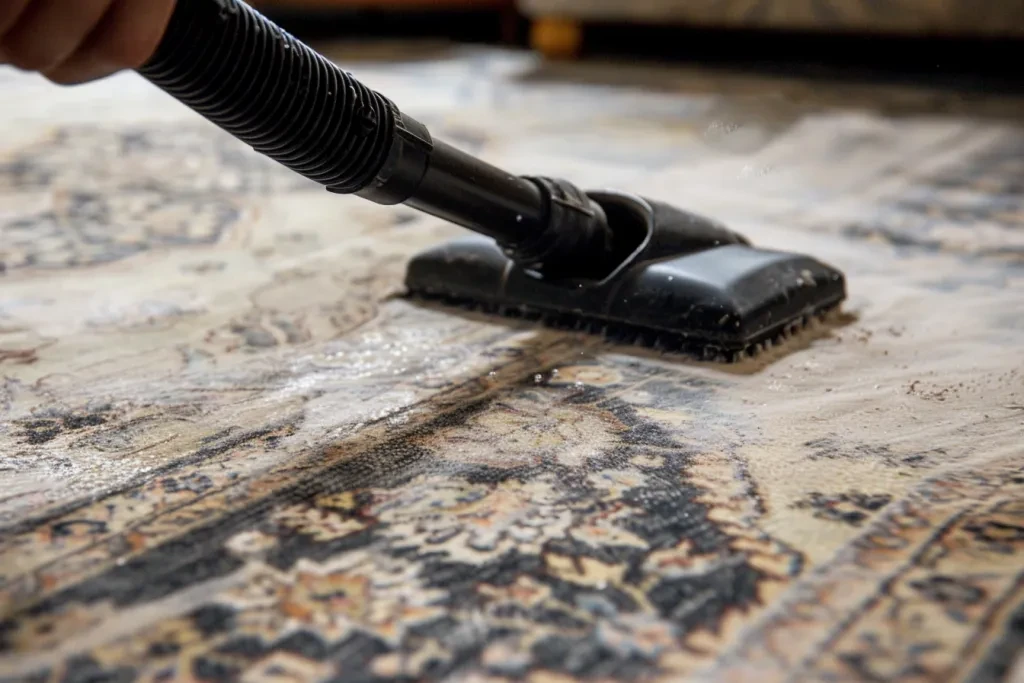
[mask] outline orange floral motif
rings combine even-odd
[[[295,577],[296,581],[292,586],[283,592],[279,608],[284,614],[298,621],[315,625],[317,621],[343,618],[358,622],[365,618],[370,590],[370,582],[367,577],[342,574],[322,574],[310,572],[302,572]]]
[[[550,598],[552,593],[551,588],[529,577],[519,577],[511,586],[496,586],[488,584],[482,584],[475,590],[493,606],[504,604],[517,605],[525,607],[531,607],[542,603]]]

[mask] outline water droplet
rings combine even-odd
[[[543,378],[541,374],[540,375],[539,373],[534,375],[534,382],[538,384],[542,382]]]
[[[550,372],[553,376],[557,376],[559,373],[558,369],[554,369]]]
[[[581,381],[577,381],[573,384],[575,388],[580,389],[584,388],[585,384]]]
[[[516,221],[517,223],[522,222],[523,218],[524,217],[520,214],[517,214],[516,219]]]

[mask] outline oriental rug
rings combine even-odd
[[[415,252],[461,231],[407,209],[334,196],[260,157],[131,74],[69,90],[9,71],[1,71],[0,154],[0,679],[12,681],[617,681],[998,681],[1008,677],[1024,649],[1024,111],[1019,99],[911,88],[614,65],[546,65],[525,54],[475,49],[330,46],[332,56],[447,140],[514,172],[562,175],[582,185],[638,191],[718,218],[762,245],[810,253],[845,270],[851,295],[842,317],[740,366],[701,364],[585,337],[412,304],[400,298],[404,264]]]

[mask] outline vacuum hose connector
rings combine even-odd
[[[239,0],[179,0],[156,53],[138,71],[143,77],[253,149],[335,193],[356,195],[386,206],[402,203],[496,239],[511,259],[548,277],[595,277],[608,271],[612,237],[603,210],[585,194],[567,181],[514,176],[432,138],[426,126],[401,112],[392,101],[367,86]]]

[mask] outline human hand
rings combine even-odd
[[[154,52],[167,26],[175,0],[0,0],[0,64],[9,64],[22,70],[39,72],[54,83],[72,85],[102,78],[124,69],[136,68],[144,64]]]

